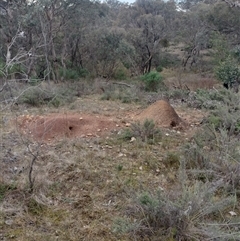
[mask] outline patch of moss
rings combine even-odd
[[[16,188],[17,187],[13,184],[0,183],[0,202],[3,201],[3,200],[5,196],[8,191],[15,190]]]
[[[46,210],[48,208],[44,205],[36,201],[35,199],[31,198],[27,201],[26,207],[27,205],[28,212],[34,215],[38,215],[38,216],[43,214]]]

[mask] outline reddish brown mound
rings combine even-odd
[[[100,136],[110,130],[116,128],[116,122],[112,119],[110,119],[104,116],[94,116],[83,114],[84,115],[70,114],[53,114],[46,116],[31,116],[27,115],[25,116],[21,116],[18,120],[19,126],[23,133],[31,136],[35,139],[43,141],[47,141],[58,140],[62,138],[88,137],[95,136]]]
[[[167,102],[163,100],[161,100],[156,102],[151,105],[146,109],[140,113],[137,117],[138,120],[143,121],[146,119],[150,119],[154,121],[157,124],[164,127],[168,127],[172,126],[173,127],[177,126],[183,122],[179,116],[177,114],[172,106]]]

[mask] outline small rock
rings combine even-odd
[[[105,147],[109,149],[112,149],[112,146],[106,145]]]
[[[229,214],[232,216],[237,216],[236,212],[232,211],[229,211]]]
[[[131,142],[137,141],[136,140],[136,138],[134,137],[132,137],[130,141]]]
[[[13,224],[13,220],[9,219],[10,220],[6,220],[5,223],[7,225],[12,225]]]
[[[118,157],[122,157],[126,155],[122,153],[120,153],[119,152]]]
[[[132,125],[130,123],[126,123],[125,125],[126,127],[130,127]]]

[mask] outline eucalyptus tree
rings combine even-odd
[[[152,68],[152,64],[154,60],[160,53],[160,43],[162,39],[167,39],[170,34],[169,30],[171,29],[172,23],[175,16],[176,7],[174,2],[165,2],[161,0],[137,0],[133,5],[123,11],[119,16],[119,20],[121,24],[126,30],[128,34],[127,38],[132,44],[135,48],[136,56],[135,54],[134,59],[141,73],[150,72]]]
[[[96,54],[95,51],[101,51],[94,48],[97,41],[97,37],[94,33],[100,29],[102,29],[102,26],[108,26],[108,8],[106,5],[95,2],[85,0],[83,1],[76,1],[76,3],[67,8],[66,13],[68,17],[67,22],[64,29],[64,43],[66,44],[69,58],[70,67],[76,67],[82,69],[88,69],[89,71],[93,71],[93,67],[92,63],[94,60]]]
[[[92,71],[95,75],[100,76],[107,78],[113,77],[118,69],[124,69],[122,68],[128,69],[132,65],[132,61],[131,56],[134,55],[134,47],[130,43],[126,41],[126,31],[122,28],[114,26],[112,27],[103,27],[93,32],[91,37],[92,41],[91,44],[92,52],[91,59]]]
[[[215,30],[224,35],[225,35],[229,42],[233,44],[234,45],[236,45],[240,43],[240,38],[239,34],[240,30],[240,20],[239,16],[240,10],[238,7],[233,7],[236,5],[230,5],[225,3],[225,1],[221,1],[216,3],[212,5],[211,11],[209,11],[206,17],[208,23],[212,25],[215,29]]]
[[[31,2],[25,1],[0,1],[0,75],[2,86],[0,89],[2,92],[8,85],[9,79],[22,78],[20,79],[28,80],[28,72],[30,72],[29,61],[30,61],[31,45],[31,37],[29,34],[28,28],[29,26],[26,20],[31,8]]]

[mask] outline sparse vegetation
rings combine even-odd
[[[163,239],[168,238],[168,240],[190,240],[213,239],[218,237],[222,239],[238,239],[240,232],[235,230],[237,224],[230,219],[226,220],[224,217],[230,210],[234,210],[236,203],[236,199],[235,195],[219,199],[217,197],[217,193],[223,184],[224,183],[217,183],[213,184],[208,182],[204,183],[197,181],[190,185],[182,185],[182,189],[177,190],[173,193],[166,193],[166,191],[159,190],[155,195],[147,192],[140,194],[135,203],[128,208],[129,220],[135,220],[135,223],[131,223],[126,227],[133,227],[124,230],[132,234],[135,239],[156,237]],[[219,219],[217,225],[215,222],[215,216],[219,216]],[[116,223],[123,228],[123,221],[121,224]],[[118,227],[118,231],[122,230]]]
[[[235,1],[180,1],[140,0],[130,6],[120,1],[96,1],[46,0],[37,1],[1,1],[0,6],[0,151],[0,240],[33,241],[57,240],[132,241],[140,240],[185,241],[240,241],[240,149],[239,145],[240,129],[240,98],[238,87],[240,81],[239,14],[239,3]],[[170,104],[158,106],[158,99]],[[156,107],[152,112],[148,105]]]
[[[132,123],[130,127],[124,130],[122,135],[121,138],[125,140],[131,140],[131,138],[135,138],[145,142],[152,143],[160,141],[162,136],[161,130],[157,127],[156,126],[153,120],[150,120],[146,119],[143,123],[139,122]]]

